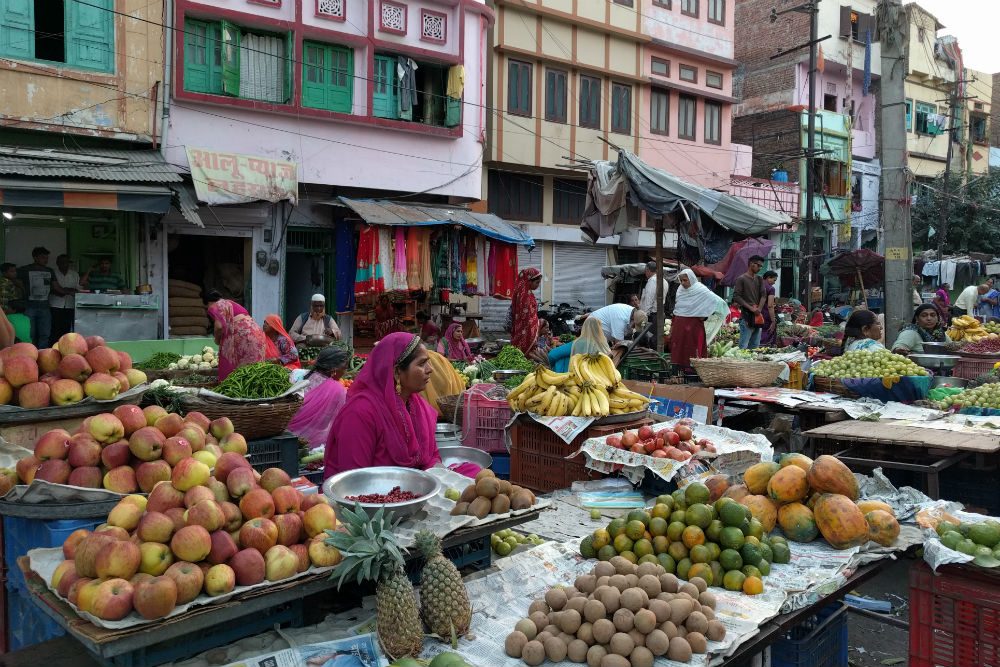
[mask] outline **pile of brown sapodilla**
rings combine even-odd
[[[572,587],[553,587],[546,592],[543,600],[536,600],[529,606],[529,617],[519,621],[504,643],[508,656],[522,659],[529,666],[539,665],[547,659],[557,663],[567,659],[593,667],[651,667],[656,657],[665,655],[671,660],[688,662],[693,653],[706,653],[708,640],[722,641],[727,633],[724,625],[714,617],[716,600],[703,579],[693,578],[688,582],[679,581],[675,575],[666,573],[662,566],[652,563],[634,564],[617,555],[609,561],[597,563],[590,574],[578,576]]]
[[[477,474],[475,482],[467,486],[462,492],[450,515],[471,515],[481,519],[490,514],[505,514],[512,510],[526,509],[534,505],[536,501],[534,493],[527,489],[512,484],[508,481],[496,478],[492,470],[484,469]]]

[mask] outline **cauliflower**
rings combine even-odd
[[[178,369],[184,370],[188,369],[190,361],[186,357],[182,357],[176,364]]]
[[[198,369],[201,370],[209,370],[212,368],[211,367],[210,363],[204,362],[203,362],[198,365]]]
[[[204,354],[214,354],[214,349],[210,346],[207,346],[203,347],[202,352]]]
[[[190,360],[191,362],[196,363],[201,363],[202,361],[202,357],[199,353],[195,355],[191,355]]]
[[[150,384],[150,388],[153,389],[164,386],[168,386],[170,383],[166,380],[161,378],[155,380]]]
[[[218,366],[218,360],[213,358],[210,362],[210,367],[213,368],[217,368]]]
[[[170,363],[168,366],[168,370],[176,370],[179,368],[178,363],[174,362],[176,363]]]

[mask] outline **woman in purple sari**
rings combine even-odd
[[[341,384],[340,379],[351,357],[350,353],[347,349],[332,346],[323,349],[315,359],[312,371],[306,377],[310,383],[306,390],[302,406],[288,425],[288,430],[307,442],[311,449],[327,443],[331,427],[347,398],[347,389]]]

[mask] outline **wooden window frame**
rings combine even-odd
[[[689,141],[696,141],[697,125],[697,106],[698,98],[690,95],[682,94],[678,96],[678,120],[677,137]],[[693,104],[693,115],[691,124],[692,134],[688,135],[684,133],[685,128],[681,116],[682,110],[688,100]]]
[[[990,144],[990,138],[989,115],[981,111],[974,111],[969,114],[968,128],[969,136],[973,143],[981,146]],[[981,140],[976,140],[973,135],[973,122],[980,119],[984,125],[984,132]]]
[[[603,81],[600,77],[596,77],[580,74],[578,126],[582,128],[601,130],[601,126],[602,108],[601,110]],[[589,103],[589,97],[592,96],[595,89],[595,83],[598,97],[596,106],[597,112],[597,117],[596,121],[591,121],[589,110],[585,114],[584,104],[586,98]],[[584,97],[583,84],[584,80],[591,82],[587,87],[588,93],[588,98]],[[590,104],[587,106],[594,106]]]
[[[683,64],[678,64],[678,80],[689,83],[698,84],[698,68],[694,66]],[[683,72],[686,70],[693,72],[693,78],[688,79],[684,77]]]
[[[652,3],[654,6],[669,10],[673,9],[672,8],[672,0],[652,0]]]
[[[557,68],[546,68],[545,73],[545,99],[544,118],[546,121],[564,124],[568,122],[568,81],[569,73],[565,70]],[[561,116],[558,112],[558,109],[554,109],[550,114],[550,96],[549,84],[550,74],[557,83],[560,76],[562,79]]]
[[[670,78],[671,74],[671,62],[669,59],[665,59],[653,56],[651,58],[650,71],[653,76],[659,76],[665,78]],[[662,74],[655,72],[653,68],[658,64],[665,65],[666,73]]]
[[[579,194],[583,199],[582,205],[577,204],[581,211],[581,217],[585,206],[586,196],[587,180],[575,179],[553,178],[552,185],[553,192],[552,217],[553,224],[566,225],[580,225],[580,218],[561,217],[556,214],[559,209],[557,205],[561,195],[571,195]],[[566,187],[577,187],[580,191],[579,193],[571,192]]]
[[[354,49],[343,45],[327,43],[304,39],[302,48],[301,63],[301,70],[302,82],[299,93],[300,101],[303,107],[330,111],[334,113],[340,113],[349,114],[353,112],[354,92]],[[306,53],[309,48],[320,48],[323,56],[323,62],[319,65],[322,69],[322,81],[318,83],[312,82],[307,82],[306,68],[318,66],[306,62]],[[347,79],[345,86],[341,87],[332,83],[332,78],[338,75],[340,70],[333,66],[334,53],[346,53],[348,69],[344,73]],[[342,91],[346,92],[347,97],[346,108],[337,108],[329,103],[329,97],[332,91]],[[322,89],[324,97],[322,106],[306,102],[306,89]]]
[[[688,2],[694,6],[694,11],[692,12],[685,10],[685,0],[681,0],[681,14],[689,17],[699,18],[700,10],[700,4],[699,0],[688,0]]]
[[[722,103],[710,100],[704,100],[704,117],[705,121],[703,131],[703,139],[705,144],[721,145],[722,141],[722,129],[723,123],[722,121],[723,107]],[[709,106],[718,110],[717,140],[710,139],[708,130],[709,126]]]
[[[665,136],[669,136],[670,126],[670,117],[671,95],[669,89],[655,88],[651,88],[650,93],[650,110],[649,117],[650,121],[649,125],[651,134],[655,134]],[[662,96],[666,102],[666,111],[664,115],[665,127],[659,130],[653,126],[653,120],[655,116],[653,112],[653,104],[657,96]]]
[[[709,88],[718,89],[720,90],[724,88],[724,74],[722,73],[710,70],[706,70],[705,75],[705,86]],[[710,77],[717,76],[719,80],[719,85],[713,85],[710,82]]]
[[[632,108],[633,86],[626,84],[611,82],[611,91],[612,103],[610,128],[612,132],[631,136]],[[616,115],[615,106],[621,104],[619,97],[620,91],[624,91],[627,95],[627,108],[626,112],[623,116],[620,109]],[[625,119],[625,125],[615,121],[623,118]]]
[[[723,26],[725,25],[726,5],[726,0],[706,0],[708,4],[706,11],[706,18],[708,23]],[[721,13],[721,18],[717,19],[713,19],[711,13],[711,8],[716,5],[720,7]]]
[[[920,136],[938,136],[919,129],[918,120],[921,111],[919,107],[922,106],[932,108],[929,110],[922,110],[927,115],[938,113],[938,108],[936,104],[917,101],[914,102],[913,121],[913,131]],[[927,124],[925,120],[925,131]]]
[[[523,174],[500,170],[490,169],[487,174],[489,190],[487,198],[488,211],[506,219],[522,222],[532,222],[539,223],[543,222],[544,200],[544,178],[539,175]],[[518,207],[516,211],[512,205],[515,200],[510,198],[511,189],[503,184],[505,179],[510,183],[518,181],[518,191],[514,194],[523,194],[520,188],[529,188],[536,189],[537,198],[537,209],[533,207],[525,212]],[[498,202],[503,201],[500,197],[501,193],[507,200],[502,207]]]
[[[634,7],[634,0],[613,0],[613,3],[616,4],[627,7],[632,8]]]
[[[905,98],[904,103],[904,123],[906,132],[909,133],[914,131],[915,117],[915,104],[913,98]],[[909,108],[909,118],[906,117],[906,112],[908,106]]]
[[[507,99],[506,101],[507,113],[514,115],[528,117],[532,116],[532,109],[533,103],[532,92],[534,63],[515,59],[508,59],[507,74],[508,78],[507,83]],[[511,82],[513,78],[510,71],[516,66],[521,72],[527,72],[528,77],[527,96],[527,101],[525,106],[518,93],[512,98],[511,91]],[[512,100],[516,101],[517,105],[512,104]]]

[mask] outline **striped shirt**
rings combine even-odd
[[[92,291],[98,291],[123,290],[125,287],[125,282],[119,274],[111,273],[103,274],[95,272],[89,275],[88,289]]]

